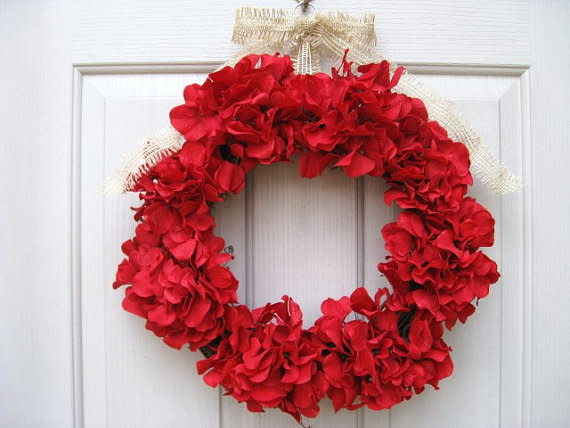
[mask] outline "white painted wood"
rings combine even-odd
[[[81,209],[80,220],[81,228],[80,269],[81,274],[80,283],[81,306],[79,310],[82,322],[82,367],[85,426],[106,425],[107,417],[106,365],[105,326],[105,294],[99,285],[105,283],[103,244],[104,229],[103,199],[95,193],[103,175],[105,130],[105,97],[89,81],[83,85],[81,128]],[[90,233],[84,233],[87,224]],[[82,197],[89,194],[92,197]]]
[[[529,337],[529,332],[524,329],[524,305],[522,289],[524,278],[524,234],[522,233],[524,224],[524,194],[503,196],[500,201],[500,225],[497,229],[497,239],[501,244],[499,261],[503,278],[500,291],[501,301],[501,359],[500,374],[501,378],[500,399],[500,427],[521,426],[523,410],[523,379],[521,375],[524,369],[523,356],[524,341]],[[523,136],[527,131],[524,124],[528,123],[529,117],[524,107],[528,96],[528,71],[499,98],[500,138],[499,152],[503,161],[523,172]]]
[[[243,5],[242,0],[199,2],[172,0],[153,2],[129,0],[24,2],[0,1],[0,90],[0,125],[5,141],[0,147],[0,159],[4,161],[0,194],[4,227],[0,232],[0,427],[145,427],[168,426],[234,427],[295,426],[291,418],[275,412],[252,416],[231,399],[204,385],[195,372],[196,355],[169,349],[143,328],[144,321],[120,309],[121,293],[110,289],[120,243],[133,232],[128,208],[137,198],[124,197],[102,200],[95,187],[139,137],[166,125],[168,108],[180,101],[183,85],[203,78],[205,69],[190,64],[223,62],[236,48],[230,42],[234,8]],[[488,252],[499,262],[503,277],[466,326],[458,326],[447,338],[454,347],[455,374],[436,391],[429,391],[387,412],[332,413],[327,402],[322,416],[310,422],[312,427],[495,427],[564,427],[569,419],[566,390],[570,377],[566,367],[570,357],[569,315],[568,266],[564,258],[570,239],[566,224],[570,212],[568,126],[566,117],[570,4],[563,1],[445,1],[423,0],[316,1],[317,7],[359,13],[368,10],[375,13],[381,53],[423,74],[458,106],[508,164],[528,183],[522,193],[498,198],[478,184],[472,191],[497,218],[497,245]],[[386,282],[374,268],[385,254],[379,228],[397,214],[382,203],[383,184],[377,180],[352,181],[334,173],[312,181],[299,179],[291,165],[255,171],[245,193],[216,206],[217,229],[235,249],[236,259],[229,264],[242,283],[240,298],[257,305],[287,292],[302,303],[308,323],[315,319],[321,298],[346,294],[362,281],[370,290]],[[259,7],[290,7],[290,1],[266,0],[251,3]]]
[[[570,147],[568,140],[570,125],[567,115],[570,92],[570,59],[568,55],[570,36],[570,5],[565,1],[549,1],[533,1],[531,11],[531,57],[530,86],[532,90],[529,101],[531,120],[530,149],[527,153],[532,175],[527,193],[532,202],[524,208],[532,221],[529,230],[532,243],[525,245],[526,263],[531,262],[526,287],[527,311],[524,315],[533,317],[526,323],[527,328],[532,328],[531,356],[528,362],[531,378],[527,385],[525,420],[527,426],[567,427],[570,420],[570,409],[566,387],[570,382],[570,372],[567,365],[570,360],[570,312],[567,308],[570,301],[568,250],[570,246],[570,233],[568,229],[568,220],[570,216],[570,167]]]
[[[529,62],[528,30],[529,17],[527,1],[523,0],[466,0],[459,2],[452,0],[406,0],[402,1],[376,0],[357,2],[342,0],[315,0],[318,10],[341,10],[355,14],[375,12],[379,46],[382,52],[393,61],[427,63],[525,64]],[[108,62],[113,63],[165,62],[203,60],[224,62],[236,48],[230,43],[234,10],[238,7],[248,6],[270,8],[289,8],[294,6],[293,0],[257,0],[245,2],[241,0],[213,0],[209,2],[177,0],[150,2],[104,0],[96,2],[84,1],[76,4],[77,18],[73,48],[73,58],[76,63]]]
[[[253,176],[253,214],[254,226],[251,238],[253,242],[253,272],[251,285],[254,306],[262,306],[271,301],[278,301],[285,292],[300,304],[303,310],[305,327],[311,326],[320,315],[320,303],[328,297],[338,298],[352,292],[356,286],[356,182],[345,176],[342,170],[326,170],[319,179],[312,180],[299,177],[298,163],[273,165],[256,169]]]
[[[71,297],[71,137],[72,109],[71,14],[67,4],[11,1],[1,1],[0,6],[0,127],[3,136],[0,145],[0,207],[0,339],[0,427],[67,427],[73,424],[72,338],[71,331],[72,302]]]

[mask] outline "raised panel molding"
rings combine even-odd
[[[77,426],[102,427],[155,426],[160,417],[163,426],[244,427],[281,427],[296,426],[291,418],[273,411],[261,415],[248,413],[243,406],[207,387],[195,373],[196,356],[187,351],[175,352],[145,329],[143,320],[121,310],[122,291],[111,290],[115,266],[121,259],[120,244],[133,234],[134,224],[129,207],[137,205],[137,195],[103,197],[97,189],[118,164],[121,155],[137,144],[137,139],[168,125],[168,109],[182,101],[182,89],[186,84],[204,79],[215,63],[180,64],[120,65],[82,65],[75,67],[74,136],[74,353]],[[309,182],[298,177],[294,165],[276,165],[254,170],[243,193],[216,206],[217,230],[235,250],[231,269],[241,283],[239,298],[251,305],[259,305],[287,293],[301,303],[310,323],[317,317],[319,302],[328,295],[337,298],[362,284],[371,290],[388,284],[375,268],[386,255],[379,229],[397,216],[397,209],[383,205],[384,182],[368,178],[353,180],[328,170],[323,177]],[[503,277],[464,328],[461,324],[445,336],[454,348],[455,374],[440,384],[440,391],[428,391],[385,412],[366,411],[333,413],[329,402],[325,404],[322,416],[310,421],[311,427],[387,427],[424,426],[427,417],[438,427],[521,426],[525,390],[530,387],[530,329],[523,329],[530,317],[528,302],[530,283],[524,248],[530,245],[523,193],[499,197],[477,182],[470,192],[496,217],[496,245],[486,252],[498,262]],[[528,76],[525,67],[421,64],[409,64],[410,71],[420,74],[441,93],[453,101],[491,147],[515,171],[527,177],[526,159],[528,155]]]

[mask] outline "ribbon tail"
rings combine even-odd
[[[179,150],[186,139],[175,129],[171,125],[153,136],[149,136],[144,138],[139,146],[134,148],[131,152],[124,155],[122,162],[122,166],[111,176],[104,181],[102,192],[108,194],[124,193],[132,190],[141,176],[146,173],[161,160]]]
[[[298,48],[297,55],[293,57],[294,66],[295,70],[298,74],[314,74],[320,71],[320,55],[318,50],[316,47],[312,46],[310,41],[304,40]]]

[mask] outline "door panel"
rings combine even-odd
[[[134,233],[131,206],[138,205],[136,195],[102,197],[95,188],[117,166],[120,155],[132,147],[132,135],[142,136],[166,124],[169,108],[181,102],[180,92],[187,83],[204,80],[204,67],[194,67],[194,72],[165,74],[159,68],[144,75],[133,73],[112,74],[113,69],[91,69],[82,79],[82,261],[83,365],[86,426],[151,427],[163,422],[174,427],[199,421],[202,426],[292,426],[292,419],[273,410],[261,415],[249,413],[244,406],[203,384],[193,368],[198,356],[185,350],[178,352],[167,347],[145,329],[143,320],[123,311],[120,306],[123,292],[110,289],[117,263],[121,260],[120,244]],[[229,265],[240,281],[240,300],[256,307],[288,294],[301,304],[306,327],[320,315],[320,304],[325,298],[346,295],[362,284],[373,293],[378,286],[390,286],[375,267],[386,256],[380,232],[382,226],[397,217],[398,208],[385,206],[382,199],[386,186],[379,178],[350,179],[339,170],[326,170],[322,177],[311,180],[299,177],[297,163],[259,167],[249,175],[245,191],[215,206],[218,232],[232,248],[236,257]],[[496,246],[486,252],[500,264],[505,278],[480,305],[466,328],[460,325],[446,337],[454,349],[455,374],[442,382],[440,391],[428,391],[388,412],[359,411],[334,413],[327,399],[314,426],[403,427],[420,424],[427,418],[439,427],[489,427],[520,420],[521,394],[522,301],[519,286],[522,275],[522,194],[498,197],[477,182],[471,191],[497,218]],[[481,131],[485,141],[515,169],[520,168],[522,148],[523,98],[527,90],[526,75],[509,70],[481,75],[479,69],[441,69],[423,76],[461,109],[468,120]],[[462,411],[449,412],[450,406]]]

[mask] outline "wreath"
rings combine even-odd
[[[134,237],[121,246],[127,257],[118,267],[114,288],[127,285],[122,308],[146,319],[146,327],[172,347],[201,351],[205,358],[197,362],[197,369],[209,386],[222,386],[226,392],[254,412],[277,407],[300,422],[302,416],[316,417],[321,399],[328,395],[336,410],[366,407],[376,410],[388,408],[423,391],[427,383],[437,389],[439,381],[452,373],[451,349],[443,340],[444,327],[451,329],[457,320],[464,322],[475,310],[473,302],[488,295],[490,285],[499,279],[496,263],[478,249],[493,245],[494,220],[489,212],[466,193],[471,181],[469,153],[463,143],[452,141],[438,122],[430,121],[423,101],[392,91],[403,71],[401,67],[391,73],[388,61],[360,66],[356,75],[345,58],[341,68],[331,74],[296,74],[289,56],[247,55],[236,64],[210,74],[204,83],[185,87],[183,104],[170,111],[171,124],[184,138],[183,146],[147,170],[133,186],[143,200],[134,217],[138,223]],[[226,264],[233,257],[224,251],[224,240],[214,234],[215,221],[210,207],[244,188],[246,174],[257,165],[291,161],[298,158],[302,177],[318,177],[327,166],[342,168],[347,176],[355,178],[367,175],[384,179],[390,185],[384,196],[385,204],[396,203],[402,210],[397,219],[381,229],[390,256],[377,267],[392,285],[371,295],[362,287],[348,296],[327,299],[321,304],[322,316],[309,328],[303,328],[301,307],[285,294],[280,301],[253,309],[237,302],[238,282]]]

